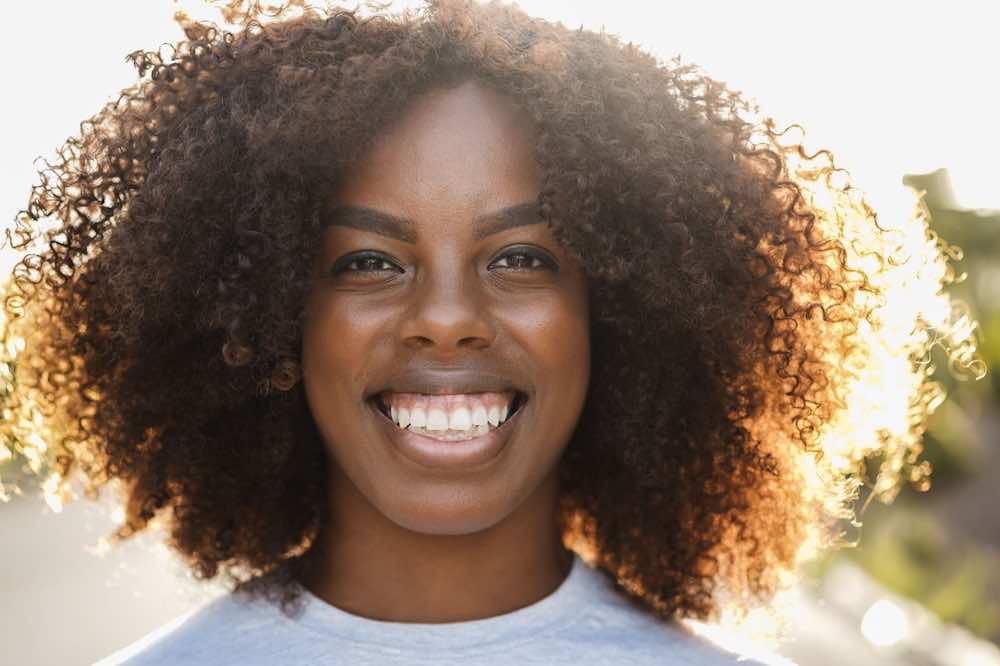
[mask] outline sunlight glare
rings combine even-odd
[[[881,647],[888,647],[899,643],[908,636],[909,630],[907,619],[903,610],[896,604],[886,599],[882,599],[872,604],[863,616],[861,623],[861,631],[865,638],[874,645]]]

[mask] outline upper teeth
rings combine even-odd
[[[436,395],[387,393],[382,398],[389,407],[390,415],[393,421],[402,428],[423,428],[430,431],[467,431],[477,427],[497,427],[507,419],[513,395],[505,393],[489,393]]]

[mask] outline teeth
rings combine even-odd
[[[440,432],[450,431],[467,433],[471,431],[484,433],[488,430],[495,428],[506,421],[510,415],[511,403],[501,404],[494,403],[488,407],[482,401],[472,400],[463,405],[450,400],[450,407],[444,408],[437,406],[415,406],[412,399],[403,399],[410,404],[406,407],[399,406],[399,401],[389,405],[388,413],[390,417],[400,428],[421,429]]]
[[[467,408],[460,407],[452,412],[448,424],[448,428],[452,430],[463,431],[469,430],[472,426],[471,416]]]
[[[428,414],[426,428],[432,431],[443,431],[448,429],[448,418],[444,411],[437,409],[431,409]]]

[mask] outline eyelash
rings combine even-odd
[[[329,271],[331,275],[338,275],[345,272],[365,274],[377,273],[387,269],[380,268],[376,269],[351,269],[350,266],[362,261],[373,260],[389,265],[395,266],[392,262],[379,253],[371,252],[363,252],[344,257],[333,266]],[[555,262],[544,253],[527,248],[514,248],[497,257],[497,260],[506,259],[513,256],[523,256],[538,262],[539,266],[519,267],[500,267],[509,270],[519,271],[523,270],[556,269]]]

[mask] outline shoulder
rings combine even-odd
[[[234,649],[242,651],[241,646],[259,646],[260,642],[271,640],[275,631],[280,631],[283,625],[280,611],[264,601],[253,601],[228,593],[172,620],[127,646],[96,662],[93,666],[157,666],[180,663],[213,662],[213,655],[233,657]]]
[[[767,666],[788,665],[788,661],[761,661],[744,654],[733,652],[693,632],[677,621],[665,622],[641,610],[607,613],[606,609],[600,613],[590,613],[578,629],[592,637],[594,651],[604,651],[621,659],[621,663],[646,664],[674,663],[689,666]],[[578,636],[576,640],[581,640],[584,636]]]
[[[680,621],[664,621],[629,598],[609,581],[602,581],[599,592],[587,606],[575,624],[568,628],[573,642],[588,651],[602,655],[601,662],[606,663],[661,664],[666,663],[690,666],[794,666],[792,662],[775,654],[756,649],[753,656],[733,652],[697,633]]]

